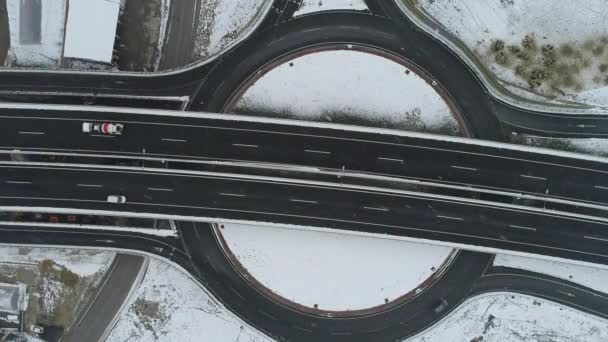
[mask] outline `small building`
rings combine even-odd
[[[0,283],[0,333],[14,333],[23,331],[23,313],[27,307],[27,288],[25,284],[19,283],[15,284],[5,283]]]
[[[31,66],[55,68],[62,67],[68,67],[79,64],[86,66],[90,64],[94,67],[99,64],[111,67],[116,31],[121,7],[121,1],[95,0],[7,0],[7,8],[9,20],[10,44],[8,63],[17,66]]]

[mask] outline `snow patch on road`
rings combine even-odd
[[[270,71],[248,89],[235,108],[235,112],[247,114],[268,113],[276,116],[307,120],[362,124],[358,121],[374,122],[376,126],[405,129],[417,131],[430,131],[458,135],[458,125],[446,103],[430,84],[402,65],[380,56],[364,52],[337,50],[313,53],[292,59]]]
[[[487,294],[475,297],[466,301],[444,319],[426,331],[406,341],[409,342],[440,342],[451,341],[492,342],[542,342],[546,341],[557,342],[599,342],[608,340],[608,321],[580,311],[548,301],[524,295],[504,292]]]
[[[293,230],[271,227],[231,224],[224,224],[220,230],[229,248],[250,274],[266,287],[279,295],[296,303],[312,308],[316,303],[321,310],[339,311],[365,309],[384,304],[386,299],[391,301],[415,289],[423,282],[434,274],[452,253],[453,248],[409,242],[323,232]]]
[[[304,0],[301,5],[299,9],[295,12],[294,16],[298,16],[311,13],[332,10],[365,10],[368,8],[363,0]]]
[[[579,284],[601,292],[608,293],[608,270],[591,267],[550,261],[509,255],[497,254],[492,265],[521,269],[539,273],[574,282]]]
[[[608,15],[608,7],[605,0],[588,0],[582,6],[579,2],[567,0],[458,0],[448,1],[418,0],[419,5],[476,53],[487,66],[505,83],[529,90],[530,98],[535,98],[534,93],[544,95],[557,99],[578,101],[594,105],[608,105],[608,97],[605,89],[608,83],[608,65],[606,61],[608,54],[608,23],[605,19]],[[604,89],[600,91],[601,96],[596,95],[598,89]]]
[[[603,157],[608,157],[608,139],[594,138],[583,138],[579,139],[571,138],[554,138],[540,137],[523,135],[515,138],[514,143],[523,143],[528,146],[549,148],[553,149],[566,151],[592,155]]]
[[[146,342],[165,341],[196,342],[200,341],[229,342],[239,341],[248,342],[272,342],[273,340],[248,326],[225,308],[222,304],[205,291],[189,277],[181,271],[167,263],[155,259],[151,259],[145,276],[140,286],[129,300],[128,309],[122,312],[116,325],[107,338],[108,341],[131,341]]]

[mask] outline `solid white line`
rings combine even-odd
[[[29,135],[43,135],[46,133],[44,132],[40,132],[24,131],[19,131],[18,134]]]
[[[447,216],[441,215],[439,215],[435,216],[438,218],[442,218],[452,220],[460,221],[464,221],[464,219],[463,218]]]
[[[6,183],[11,184],[32,184],[32,182],[26,181],[5,181]]]
[[[608,190],[608,187],[604,186],[600,186],[597,185],[593,187],[595,188],[603,190]]]
[[[183,139],[177,139],[165,138],[160,139],[163,141],[174,142],[187,142],[187,140]]]
[[[98,230],[118,232],[132,232],[144,234],[148,234],[162,237],[177,236],[177,233],[171,230],[167,229],[142,228],[138,227],[128,227],[110,226],[102,225],[80,224],[57,223],[39,222],[22,222],[0,221],[0,226],[17,226],[34,227],[57,228],[82,229],[83,230]]]
[[[464,170],[473,171],[478,171],[478,169],[476,168],[467,167],[461,166],[451,165],[453,166],[449,166],[452,168]]]
[[[256,148],[260,147],[258,145],[248,144],[241,144],[235,143],[231,145],[233,146],[240,147]]]
[[[304,151],[308,153],[325,154],[331,154],[331,152],[319,150],[313,150],[305,149]]]
[[[117,136],[112,135],[108,135],[96,134],[92,134],[89,136],[96,137],[110,138],[114,138]]]
[[[290,199],[290,201],[295,202],[307,203],[316,204],[319,202],[315,201],[307,200],[295,199]]]
[[[91,184],[77,184],[78,187],[92,187],[99,188],[103,187],[103,185]]]
[[[171,192],[175,190],[168,188],[158,188],[151,187],[147,188],[147,190],[154,191],[158,191]]]
[[[223,196],[240,197],[246,197],[246,195],[241,194],[225,193],[218,193],[218,194]]]
[[[393,162],[404,163],[404,160],[402,159],[391,158],[381,157],[376,158],[379,160],[389,161]]]
[[[547,178],[543,177],[533,176],[522,174],[521,173],[520,177],[532,179],[541,180],[547,180]]]
[[[379,211],[387,212],[390,211],[389,209],[385,208],[374,207],[370,207],[364,206],[363,209]]]
[[[589,236],[584,236],[585,239],[597,240],[599,241],[608,242],[608,238],[600,238]]]
[[[515,225],[509,225],[509,227],[514,228],[527,230],[536,231],[536,228],[527,227],[523,226]]]

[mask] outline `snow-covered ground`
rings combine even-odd
[[[196,31],[194,54],[195,59],[205,58],[216,54],[220,52],[228,46],[234,44],[246,29],[250,27],[253,22],[258,19],[268,6],[268,1],[264,0],[202,0],[200,4],[200,9],[198,17],[198,25]]]
[[[198,342],[202,341],[225,342],[267,342],[274,341],[247,325],[231,313],[220,303],[184,273],[171,265],[155,259],[151,259],[145,276],[140,286],[131,297],[127,308],[120,316],[116,325],[109,335],[106,341],[127,341],[131,342],[162,341]]]
[[[418,131],[440,132],[445,134],[460,135],[458,125],[447,105],[431,85],[401,64],[373,54],[363,52],[346,50],[338,50],[313,53],[290,60],[270,71],[248,89],[233,111],[240,113],[270,113],[277,116],[319,121],[329,121],[396,128]]]
[[[493,266],[502,266],[527,270],[552,276],[577,283],[595,290],[608,293],[608,270],[604,269],[550,261],[509,255],[497,254],[494,260]]]
[[[115,253],[104,251],[55,248],[38,248],[20,247],[0,246],[0,263],[23,264],[36,264],[46,259],[52,260],[56,264],[66,268],[82,277],[90,276],[100,271],[107,268],[114,258]]]
[[[527,90],[529,98],[536,98],[534,94],[544,95],[557,99],[578,101],[594,105],[608,106],[608,44],[608,7],[605,0],[590,0],[582,2],[566,0],[417,0],[418,4],[475,52],[481,59],[505,84],[518,93],[526,95],[520,90]]]
[[[504,293],[493,293],[475,297],[467,301],[441,321],[426,331],[414,337],[407,340],[407,342],[439,342],[452,341],[475,342],[598,342],[608,341],[608,321],[555,303],[520,294]]]
[[[62,57],[65,25],[66,5],[66,1],[50,0],[40,0],[41,7],[40,26],[40,42],[22,42],[22,38],[27,34],[21,31],[22,9],[21,0],[7,0],[7,7],[9,20],[10,42],[9,58],[11,59],[10,65],[27,66],[49,67],[53,68],[58,67]],[[29,17],[36,21],[36,15],[24,15],[24,17]]]
[[[298,16],[310,13],[322,11],[335,10],[345,9],[348,10],[363,10],[368,9],[363,0],[304,0],[302,4],[293,16]]]
[[[365,309],[384,304],[418,288],[420,284],[437,272],[452,252],[452,248],[401,241],[316,231],[308,231],[257,226],[224,224],[221,231],[228,247],[250,274],[263,285],[277,294],[296,303],[312,308],[317,305],[320,310],[339,311]]]

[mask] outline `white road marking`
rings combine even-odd
[[[604,186],[600,186],[596,185],[595,187],[594,185],[594,188],[604,190],[608,190],[608,187]]]
[[[316,204],[319,202],[315,201],[307,200],[295,199],[290,199],[290,201],[295,202],[307,203]]]
[[[41,132],[25,131],[19,131],[18,134],[29,135],[44,135],[45,133],[46,132]]]
[[[147,190],[154,191],[158,191],[171,192],[175,190],[168,188],[158,188],[151,187],[147,188]]]
[[[378,157],[377,159],[379,160],[395,162],[402,163],[404,163],[404,160],[402,159],[391,158],[383,157]]]
[[[478,171],[478,169],[476,168],[467,167],[454,165],[449,166],[452,168],[464,170],[471,171]]]
[[[305,149],[304,151],[308,153],[325,154],[330,154],[332,153],[328,151],[316,150]]]
[[[245,197],[247,196],[242,194],[226,193],[218,193],[218,194],[223,196],[240,197]]]
[[[183,139],[179,139],[165,138],[160,139],[163,141],[174,142],[187,142],[187,140]]]
[[[11,184],[32,184],[32,182],[26,181],[6,181],[6,183]]]
[[[96,134],[92,134],[89,136],[96,137],[110,138],[114,138],[117,136],[112,135],[108,135]]]
[[[608,238],[601,238],[589,236],[584,236],[585,239],[597,240],[599,241],[608,242]]]
[[[543,177],[533,176],[521,174],[520,177],[532,179],[541,180],[547,180],[547,178]]]
[[[232,146],[241,147],[253,148],[257,148],[259,147],[258,145],[250,144],[235,144],[237,143],[231,145],[234,145]]]
[[[103,187],[103,185],[93,184],[77,184],[78,187],[92,187],[99,188]]]
[[[386,212],[390,211],[389,209],[385,208],[374,207],[370,207],[364,206],[363,209],[378,211],[381,211]]]
[[[442,215],[438,215],[435,217],[440,218],[459,221],[464,221],[464,219],[463,218],[447,216]]]
[[[536,231],[536,228],[527,227],[523,226],[515,225],[509,225],[509,227],[518,229],[522,229],[527,230]]]

